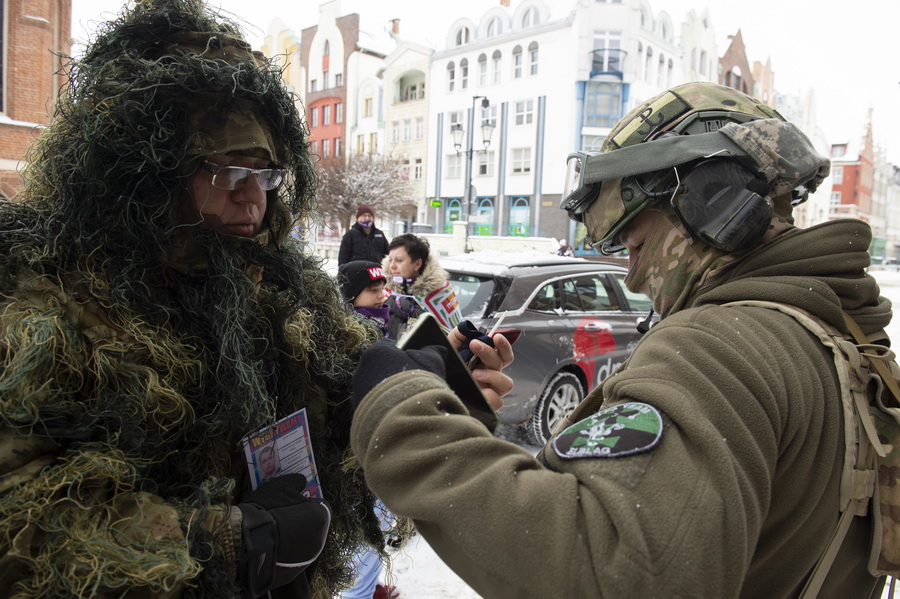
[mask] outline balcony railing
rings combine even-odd
[[[425,90],[420,90],[415,92],[409,91],[401,95],[394,98],[394,104],[417,100],[425,98]]]
[[[600,74],[613,74],[622,75],[624,68],[624,62],[627,51],[620,49],[598,49],[591,52],[592,61],[591,68],[591,77]]]

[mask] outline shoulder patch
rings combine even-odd
[[[558,456],[565,459],[571,459],[597,457],[602,458],[620,457],[649,451],[659,443],[663,429],[662,417],[657,409],[647,403],[629,402],[604,409],[568,427],[553,440],[553,448]]]

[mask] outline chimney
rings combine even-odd
[[[510,0],[500,0],[500,5],[508,8],[509,6],[510,8]]]
[[[396,36],[397,35],[399,35],[400,29],[400,18],[395,18],[390,20],[390,21],[392,25],[392,34]]]

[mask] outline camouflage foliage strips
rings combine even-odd
[[[339,583],[349,583],[348,557],[364,537],[377,545],[381,535],[361,473],[348,463],[349,389],[358,354],[377,334],[343,309],[337,290],[319,262],[289,235],[295,220],[313,217],[315,184],[303,122],[276,66],[251,54],[236,25],[208,12],[197,0],[157,0],[139,3],[102,27],[82,58],[69,63],[70,84],[61,94],[52,123],[31,150],[23,197],[0,206],[0,311],[4,340],[0,346],[0,426],[16,430],[14,455],[40,454],[47,458],[5,468],[23,476],[0,481],[0,570],[21,572],[19,597],[114,595],[143,584],[147,595],[184,589],[187,596],[232,596],[234,575],[212,558],[215,536],[226,534],[224,524],[207,531],[201,524],[221,521],[221,507],[238,501],[246,464],[239,458],[239,437],[303,406],[308,408],[322,487],[334,511],[330,539],[310,579],[317,597],[331,597]],[[255,103],[274,139],[275,159],[289,171],[286,184],[269,194],[264,233],[255,239],[227,238],[209,229],[178,225],[197,158],[189,151],[198,134],[186,125],[200,97],[210,112],[224,114],[243,101]],[[116,527],[116,519],[137,513],[158,514],[152,537],[138,525]]]

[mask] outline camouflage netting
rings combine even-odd
[[[230,596],[234,575],[212,558],[213,535],[195,525],[218,505],[237,503],[245,465],[239,454],[239,437],[301,407],[308,407],[322,486],[334,512],[329,542],[310,578],[317,597],[331,597],[338,585],[349,581],[349,555],[364,537],[376,544],[380,537],[370,495],[348,452],[350,382],[358,354],[377,334],[346,313],[332,280],[289,234],[294,222],[314,216],[314,177],[302,119],[274,64],[252,60],[236,26],[191,0],[155,0],[137,3],[102,28],[81,59],[70,61],[70,84],[59,99],[53,121],[28,156],[27,184],[20,200],[0,204],[0,298],[4,340],[0,344],[0,423],[59,445],[58,457],[31,480],[0,495],[0,555],[11,553],[12,544],[33,539],[41,549],[26,560],[28,572],[16,589],[23,596],[54,596],[111,593],[137,584],[164,593],[186,585],[187,596]],[[265,232],[254,240],[224,237],[210,229],[178,226],[193,163],[189,155],[188,106],[199,97],[213,98],[223,112],[242,98],[256,102],[276,140],[276,158],[288,171],[287,184],[269,193]],[[195,521],[180,520],[186,543],[160,539],[145,551],[130,550],[104,529],[110,514],[123,512],[113,499],[124,492],[159,496]],[[209,48],[237,48],[227,59],[203,56],[172,43],[184,32],[205,32]],[[171,248],[188,237],[202,259],[200,272],[175,266]],[[40,301],[23,302],[23,284],[37,290]]]

